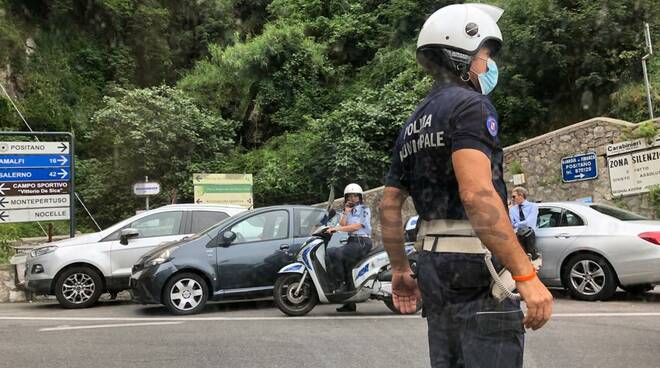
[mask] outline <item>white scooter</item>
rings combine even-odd
[[[290,316],[302,316],[311,311],[317,303],[332,304],[359,303],[371,299],[382,300],[390,310],[396,313],[400,313],[395,307],[392,300],[391,274],[389,258],[382,246],[372,250],[354,267],[351,273],[354,289],[346,292],[335,293],[333,279],[329,273],[326,263],[326,249],[332,235],[326,231],[329,227],[323,226],[314,232],[310,238],[304,243],[296,257],[297,261],[282,268],[276,281],[274,289],[274,300],[279,309],[284,313]],[[405,250],[411,262],[411,268],[416,269],[416,254],[413,245],[406,245]],[[334,209],[328,215],[329,219],[334,216]],[[421,309],[421,299],[417,305],[417,310]]]

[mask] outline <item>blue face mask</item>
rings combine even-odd
[[[490,94],[496,86],[498,79],[498,71],[496,63],[489,57],[487,60],[487,71],[484,73],[478,74],[478,78],[481,89],[483,94],[486,95]]]

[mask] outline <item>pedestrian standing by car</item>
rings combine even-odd
[[[443,7],[429,17],[420,31],[417,46],[417,60],[436,80],[431,92],[417,108],[397,137],[381,206],[381,218],[383,241],[391,261],[393,298],[396,307],[403,313],[412,313],[421,294],[428,325],[429,350],[432,367],[523,367],[524,327],[540,329],[551,317],[553,297],[536,276],[534,267],[516,239],[506,209],[506,190],[502,169],[503,153],[498,136],[498,116],[487,94],[492,91],[498,80],[497,67],[493,58],[502,45],[502,37],[497,22],[504,10],[484,4],[461,4]],[[490,295],[491,278],[484,261],[485,247],[493,253],[496,268],[506,267],[514,276],[519,293],[527,305],[527,316],[523,315],[519,302],[509,299],[499,302]],[[416,244],[419,251],[417,281],[412,273],[403,246],[401,210],[408,193],[412,198],[421,221]]]
[[[516,232],[525,226],[530,228],[535,231],[536,229],[538,214],[539,213],[538,204],[527,201],[528,191],[523,187],[514,187],[512,191],[511,197],[513,201],[513,206],[509,208],[509,216],[512,224]]]
[[[351,273],[353,267],[363,258],[368,254],[372,247],[371,236],[371,210],[363,203],[363,190],[358,184],[352,183],[345,187],[344,194],[344,208],[339,221],[340,226],[328,229],[332,233],[339,231],[349,233],[348,241],[344,246],[328,249],[328,256],[338,287],[335,292],[346,292],[353,288]],[[340,312],[352,312],[356,311],[356,307],[355,303],[348,303],[336,309]]]

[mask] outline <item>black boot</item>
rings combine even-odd
[[[357,311],[357,306],[354,304],[356,303],[347,303],[341,306],[342,307],[337,308],[337,312],[353,312]]]
[[[354,303],[347,303],[342,306],[336,309],[337,312],[356,312],[356,304]]]

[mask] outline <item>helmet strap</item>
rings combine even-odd
[[[470,81],[469,72],[468,70],[462,70],[461,73],[460,77],[462,81],[468,83]]]

